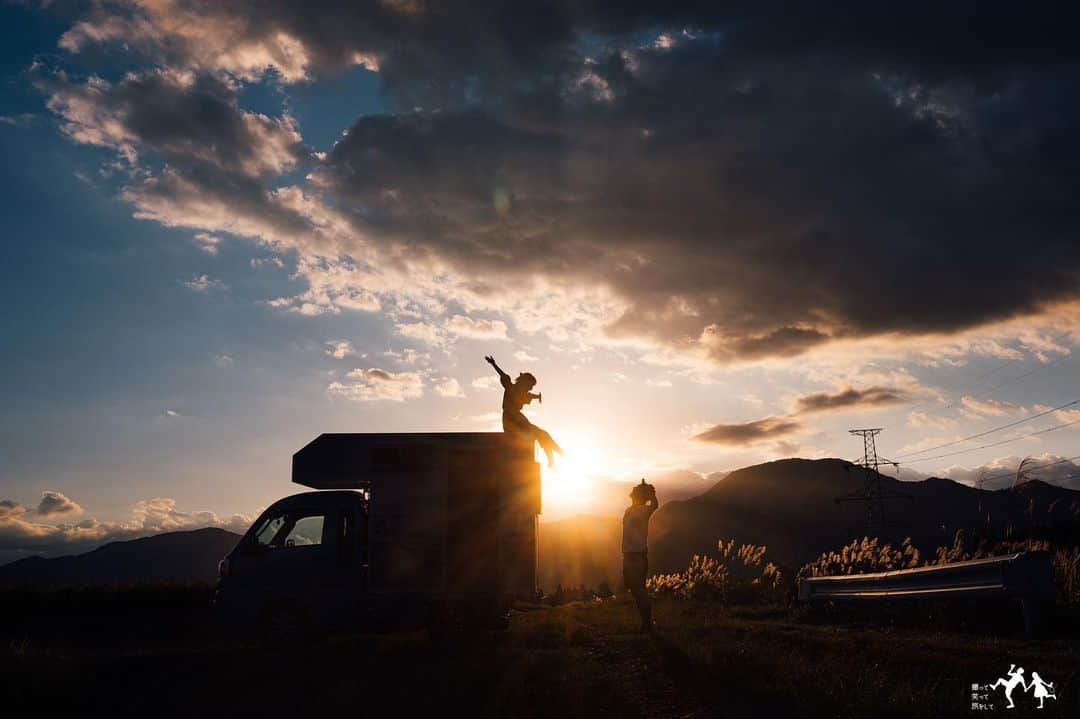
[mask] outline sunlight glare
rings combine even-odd
[[[542,453],[538,451],[537,461],[541,464],[544,513],[571,514],[586,511],[594,500],[597,477],[612,474],[607,455],[591,436],[575,434],[560,442],[565,454],[557,456],[554,469],[548,467]]]

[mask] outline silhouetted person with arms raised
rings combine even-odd
[[[562,448],[556,443],[548,432],[532,424],[522,412],[522,408],[535,399],[543,401],[541,394],[531,392],[537,381],[531,373],[522,373],[514,380],[498,366],[493,357],[487,355],[485,359],[498,373],[504,391],[502,403],[502,423],[504,432],[531,438],[538,442],[546,455],[549,466],[554,467],[554,452],[562,453]]]
[[[649,520],[659,505],[655,488],[642,479],[641,484],[635,485],[630,494],[631,504],[624,512],[622,546],[623,558],[623,576],[624,582],[634,598],[641,620],[641,632],[652,632],[651,602],[646,589],[646,579],[648,571],[647,542]]]

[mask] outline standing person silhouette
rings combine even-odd
[[[530,372],[520,373],[514,381],[499,367],[492,356],[485,356],[485,360],[495,369],[499,376],[504,392],[502,402],[502,425],[505,433],[522,435],[533,439],[540,444],[547,457],[549,467],[554,467],[554,452],[562,454],[563,450],[548,432],[532,424],[522,412],[522,408],[535,399],[542,401],[542,395],[530,392],[538,382]]]
[[[648,570],[647,545],[648,523],[658,504],[655,487],[646,483],[644,479],[630,491],[631,505],[624,511],[622,544],[623,558],[623,578],[626,586],[633,596],[640,616],[642,632],[651,632],[653,628],[651,613],[651,602],[646,589],[646,581]]]
[[[1030,683],[1026,688],[1028,690],[1034,689],[1034,697],[1039,700],[1039,709],[1044,709],[1045,698],[1057,699],[1053,683],[1044,681],[1041,677],[1038,672],[1032,672],[1032,679]]]

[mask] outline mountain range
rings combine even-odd
[[[715,553],[719,538],[767,546],[769,560],[793,569],[867,534],[867,504],[862,501],[835,501],[839,498],[863,493],[867,477],[862,469],[842,459],[785,459],[733,471],[696,497],[663,502],[650,521],[649,554],[650,572],[672,572],[685,567],[691,555]],[[1014,488],[995,490],[979,489],[947,479],[933,477],[919,481],[902,481],[881,475],[882,493],[896,497],[885,500],[885,527],[873,534],[896,544],[908,536],[922,552],[933,554],[937,547],[950,545],[958,529],[1001,536],[1010,528],[1021,534],[1030,528],[1080,520],[1080,492],[1033,479]],[[547,589],[559,584],[593,586],[604,578],[615,587],[621,575],[620,521],[608,518],[578,517],[541,525],[540,583]]]
[[[867,475],[859,468],[841,459],[785,459],[733,471],[696,496],[663,502],[650,523],[650,570],[668,572],[685,567],[691,555],[714,552],[718,538],[767,546],[770,560],[792,569],[866,534],[867,503],[835,499],[863,492]],[[885,501],[885,529],[875,534],[894,542],[908,536],[925,553],[950,543],[957,529],[988,531],[999,537],[1011,527],[1021,533],[1032,527],[1080,520],[1080,492],[1034,480],[1010,489],[987,491],[938,477],[909,482],[881,476],[883,492],[897,496]],[[239,535],[220,529],[200,529],[111,543],[81,555],[52,558],[31,557],[0,567],[0,584],[69,585],[117,583],[213,581],[218,561],[238,542]],[[557,584],[597,586],[602,579],[617,587],[621,576],[621,521],[612,517],[581,516],[540,524],[539,584],[550,592]]]
[[[205,528],[196,530],[163,533],[139,539],[111,542],[84,554],[47,558],[37,556],[21,559],[0,567],[0,585],[64,586],[170,582],[210,582],[216,579],[218,562],[236,545],[241,535],[218,528]]]

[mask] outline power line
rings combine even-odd
[[[987,387],[983,380],[999,371],[1016,363],[1024,361],[1025,357],[1015,357],[978,375],[971,383],[967,384],[968,389],[958,389],[959,398],[944,405],[944,409],[954,409],[961,404],[963,396],[968,393],[975,398],[982,397],[1002,387],[1041,371],[1055,366],[1067,359],[1076,358],[1074,353],[1068,352],[1049,362],[1041,363],[1034,368],[1019,375],[1008,377],[991,386]],[[1051,340],[1055,345],[1070,337],[1070,333],[1066,332]],[[932,399],[925,399],[912,405],[916,407],[930,403]]]
[[[1022,374],[1013,377],[1007,378],[996,384],[983,390],[985,392],[992,392],[1014,381],[1022,379],[1042,370],[1051,368],[1055,366],[1071,356],[1067,354],[1059,357],[1055,360],[1051,362],[1042,364]]]
[[[1080,404],[1080,399],[1078,399],[1048,410],[1034,414],[1022,419],[972,435],[966,437],[916,451],[901,454],[896,457],[898,459],[905,457],[909,457],[962,443],[1004,430],[1008,429],[1041,417],[1061,411],[1075,405]]]
[[[1066,462],[1071,462],[1080,459],[1080,455],[1073,457],[1065,458],[1055,461],[1027,468],[1031,470],[1036,470],[1065,463]],[[1010,471],[994,475],[988,475],[982,478],[985,480],[989,480],[1013,476],[1015,472],[1014,471]]]
[[[1020,440],[1043,434],[1080,423],[1080,417],[1078,419],[1024,435],[1000,441],[966,449],[934,456],[930,457],[924,457],[905,461],[905,464],[934,460],[958,455],[987,448],[998,446]]]
[[[993,368],[978,375],[968,386],[967,392],[974,393],[981,392],[982,388],[985,383],[983,381],[993,374],[1022,360],[1024,357],[1017,357],[998,365]],[[945,405],[945,408],[953,408],[960,400]],[[961,396],[965,393],[965,389],[957,390]]]

